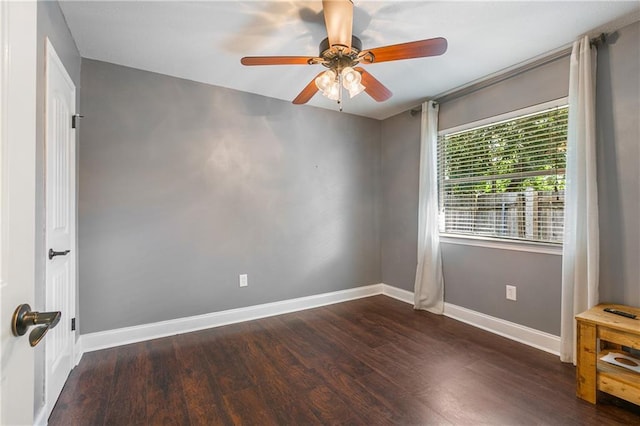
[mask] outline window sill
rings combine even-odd
[[[511,241],[487,237],[440,233],[440,243],[483,247],[503,250],[520,251],[556,255],[562,256],[562,245],[540,243],[525,241]]]

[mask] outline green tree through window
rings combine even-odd
[[[442,216],[441,232],[471,234],[549,242],[562,242],[568,108],[564,106],[458,132],[440,135],[439,144],[440,208]]]

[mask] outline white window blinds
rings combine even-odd
[[[568,107],[560,106],[460,131],[440,134],[438,143],[440,231],[445,233],[475,235],[542,242],[562,243]]]

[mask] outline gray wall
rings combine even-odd
[[[408,111],[385,120],[382,123],[381,172],[381,204],[380,208],[381,230],[381,266],[382,282],[409,291],[413,291],[417,264],[418,203],[420,140],[421,119],[419,114],[412,116]]]
[[[569,57],[564,57],[511,78],[494,85],[462,97],[447,102],[440,105],[439,120],[439,130],[447,129],[497,115],[535,105],[567,96],[568,92],[569,62]]]
[[[600,300],[640,306],[640,23],[636,22],[620,30],[611,37],[611,43],[598,49],[597,112],[598,146],[598,176],[601,254],[600,271]]]
[[[547,254],[442,243],[443,270],[445,281],[445,301],[460,306],[556,335],[560,335],[561,266],[561,256]],[[515,285],[517,289],[517,301],[508,301],[505,296],[505,285]]]
[[[82,101],[84,118],[80,132],[79,189],[79,226],[80,332],[84,334],[362,286],[380,282],[380,244],[377,202],[380,156],[380,121],[284,102],[92,60],[82,60]],[[249,287],[239,289],[237,277],[247,272]]]
[[[37,140],[36,151],[36,168],[37,172],[36,181],[36,241],[35,304],[34,308],[40,310],[44,309],[45,299],[45,265],[46,259],[45,234],[45,195],[44,191],[45,169],[45,96],[46,92],[45,57],[46,38],[48,37],[70,76],[76,86],[76,93],[79,99],[81,58],[57,1],[40,1],[37,7],[38,44],[37,49],[37,105],[36,136]],[[35,379],[34,412],[38,413],[44,403],[44,374],[45,362],[44,345],[39,345],[35,350]]]
[[[600,49],[598,58],[597,97],[599,144],[598,149],[601,243],[601,271],[600,288],[601,300],[640,306],[640,199],[639,104],[640,46],[639,23],[620,29],[614,43]],[[443,243],[443,264],[445,280],[445,301],[557,335],[560,327],[561,256],[485,248]],[[412,291],[415,274],[417,235],[417,202],[420,119],[405,112],[382,122],[383,139],[381,165],[382,280],[387,284]],[[568,90],[568,58],[564,58],[493,86],[440,105],[439,128],[444,129],[565,96]],[[505,299],[505,284],[517,285],[518,301],[512,302]]]

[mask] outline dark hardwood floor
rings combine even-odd
[[[147,425],[233,424],[276,425],[339,424],[478,424],[513,425],[526,424],[577,425],[640,424],[640,408],[602,394],[598,406],[575,398],[574,367],[560,363],[558,357],[503,338],[448,318],[414,310],[408,305],[382,295],[315,309],[89,353],[73,371],[49,420],[49,425]]]

